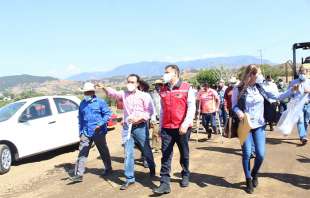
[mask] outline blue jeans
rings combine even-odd
[[[223,104],[221,105],[220,106],[219,112],[220,120],[221,125],[226,126],[227,122],[227,117],[228,115],[225,109],[225,107]]]
[[[307,104],[304,106],[303,113],[300,118],[297,124],[297,127],[300,139],[307,138],[307,134],[308,134],[307,130],[310,118],[310,104]]]
[[[249,179],[253,177],[251,176],[256,176],[263,162],[265,154],[265,142],[266,144],[265,132],[264,127],[258,127],[260,128],[252,129],[249,134],[247,138],[242,146],[242,160],[244,172],[246,179]],[[252,154],[253,148],[253,142],[254,144],[256,157],[255,160],[253,169],[251,172],[250,162],[251,152]]]
[[[145,157],[147,162],[150,169],[155,169],[155,164],[152,151],[150,146],[149,137],[149,131],[146,123],[143,123],[136,126],[133,126],[130,139],[124,144],[125,150],[125,163],[124,161],[125,168],[125,172],[126,182],[135,182],[134,171],[134,148],[135,142],[138,144],[141,149],[142,152],[144,157]]]
[[[213,129],[215,133],[216,131],[216,112],[212,113],[202,113],[202,124],[206,131],[207,133],[209,128],[209,123],[211,122],[212,129]]]

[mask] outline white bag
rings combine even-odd
[[[132,124],[130,124],[126,121],[124,124],[122,132],[122,144],[124,144],[129,140],[131,136]]]
[[[301,114],[302,116],[304,106],[306,101],[308,100],[308,94],[305,95],[300,97],[299,97],[291,99],[289,103],[287,105],[287,110],[283,112],[275,129],[277,131],[285,135],[290,135],[294,127],[297,123],[300,118]]]

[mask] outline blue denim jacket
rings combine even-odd
[[[83,134],[88,137],[92,137],[95,133],[95,128],[100,125],[101,129],[100,133],[106,133],[107,131],[107,123],[110,118],[112,113],[108,106],[104,100],[100,99],[95,96],[91,101],[89,101],[83,100],[80,105],[79,110],[79,132],[81,136]]]
[[[283,93],[273,93],[265,90],[262,86],[258,85],[254,85],[256,86],[249,87],[245,90],[245,94],[241,96],[239,100],[238,99],[239,92],[238,87],[233,88],[232,102],[233,110],[236,114],[238,111],[242,111],[249,114],[251,122],[251,127],[253,128],[257,128],[261,127],[265,125],[264,112],[264,98],[266,99],[268,98],[278,100],[284,100],[284,99],[289,97],[291,93],[290,89],[287,91]]]

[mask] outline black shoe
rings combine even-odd
[[[189,178],[190,177],[184,176],[181,181],[180,184],[180,186],[184,188],[189,186]]]
[[[156,173],[155,168],[151,168],[150,171],[150,177],[155,177],[156,175]]]
[[[122,186],[121,184],[120,190],[126,190],[131,186],[135,184],[135,182],[125,182]]]
[[[248,194],[252,194],[254,191],[252,179],[246,179],[246,191]]]
[[[69,177],[69,181],[70,180],[75,183],[78,183],[83,181],[83,176],[77,175],[73,175],[75,176]]]
[[[144,160],[143,163],[144,168],[149,168],[148,164],[146,160]]]
[[[153,192],[155,194],[161,195],[162,194],[169,194],[171,191],[170,185],[163,183],[161,183],[159,187],[154,189]]]
[[[208,139],[211,139],[212,135],[212,133],[208,133]]]
[[[306,145],[308,141],[307,138],[303,138],[299,141],[301,141],[302,145]]]
[[[112,168],[108,168],[110,169],[104,169],[104,171],[103,171],[101,176],[107,176],[111,174],[112,174],[113,171]]]
[[[252,183],[254,188],[256,188],[258,185],[258,180],[257,176],[254,177],[253,175],[252,179]]]

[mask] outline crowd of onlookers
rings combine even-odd
[[[205,82],[199,87],[194,87],[180,78],[180,71],[177,65],[166,65],[163,77],[153,83],[151,91],[149,85],[136,74],[130,74],[127,78],[126,90],[119,91],[101,84],[95,85],[89,82],[84,85],[84,98],[80,105],[79,113],[80,133],[80,141],[79,154],[76,165],[74,176],[69,178],[74,182],[82,182],[85,169],[85,165],[92,142],[95,142],[105,166],[102,176],[107,176],[113,172],[109,150],[106,143],[107,123],[111,115],[111,111],[104,100],[97,97],[95,93],[96,87],[104,90],[109,98],[115,99],[117,103],[123,110],[122,136],[121,140],[124,148],[124,173],[126,180],[121,186],[120,190],[126,190],[135,183],[134,164],[134,147],[138,148],[141,152],[145,168],[149,168],[151,179],[156,175],[153,153],[161,152],[160,185],[152,191],[156,194],[163,194],[170,193],[170,175],[174,144],[177,144],[180,154],[180,164],[182,168],[180,186],[189,187],[190,175],[189,165],[190,157],[189,141],[195,117],[200,124],[200,119],[209,139],[223,129],[230,134],[235,128],[230,123],[238,126],[241,121],[247,121],[251,127],[244,132],[245,138],[242,142],[239,136],[242,150],[242,163],[247,186],[246,191],[251,194],[258,185],[258,173],[264,159],[266,139],[265,132],[267,123],[271,131],[286,108],[287,102],[293,98],[307,97],[310,92],[310,80],[306,78],[310,72],[301,66],[298,77],[287,85],[280,79],[275,83],[270,76],[263,76],[259,66],[253,64],[248,66],[239,80],[232,76],[227,83],[221,79],[215,85]],[[307,144],[307,128],[310,117],[310,106],[308,100],[299,115],[297,126],[302,145]],[[251,170],[250,161],[254,157],[254,165]],[[151,131],[152,141],[151,145],[149,139]]]

